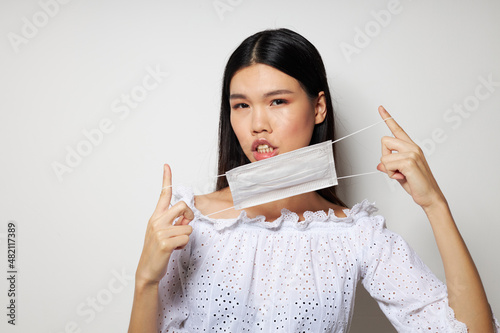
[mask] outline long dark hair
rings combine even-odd
[[[310,144],[314,144],[334,139],[334,118],[333,107],[325,69],[321,56],[315,47],[304,37],[288,29],[283,29],[265,30],[257,33],[245,39],[230,57],[225,68],[223,80],[219,126],[218,174],[223,174],[236,167],[250,162],[244,153],[231,126],[230,117],[229,89],[231,80],[236,72],[241,69],[257,63],[269,65],[296,79],[311,99],[316,98],[319,92],[324,91],[327,109],[325,121],[315,125]],[[334,204],[346,206],[336,195],[335,186],[316,191],[323,197]],[[216,191],[226,187],[228,183],[225,177],[219,177],[216,186]]]

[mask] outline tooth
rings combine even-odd
[[[270,147],[266,144],[262,144],[257,146],[257,152],[260,153],[270,153],[274,151],[274,148]]]

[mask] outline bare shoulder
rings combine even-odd
[[[337,217],[342,218],[346,217],[347,216],[344,211],[347,210],[348,210],[348,208],[338,205],[326,200],[327,199],[322,199],[324,200],[324,204],[329,208],[327,209],[332,209]]]
[[[232,207],[233,204],[231,192],[227,186],[226,188],[210,193],[202,195],[198,195],[194,197],[195,203],[196,208],[204,215],[208,215],[212,213],[216,212]],[[233,218],[239,216],[239,211],[229,210],[230,211],[220,213],[213,217],[222,218]]]

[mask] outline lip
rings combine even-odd
[[[262,138],[254,141],[252,145],[252,152],[254,157],[257,161],[272,157],[278,155],[278,148],[270,144],[266,139]],[[273,151],[268,153],[259,153],[256,148],[260,145],[267,145],[272,148],[273,148]]]

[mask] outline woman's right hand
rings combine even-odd
[[[141,282],[145,284],[158,284],[161,279],[165,275],[169,259],[172,252],[177,249],[182,249],[188,243],[192,228],[188,223],[194,219],[194,214],[184,201],[180,201],[173,206],[169,208],[172,194],[171,181],[171,171],[169,166],[165,163],[164,167],[162,191],[158,203],[154,212],[148,223],[143,250],[141,256],[136,273],[136,282]],[[178,221],[174,224],[174,220],[179,217]]]

